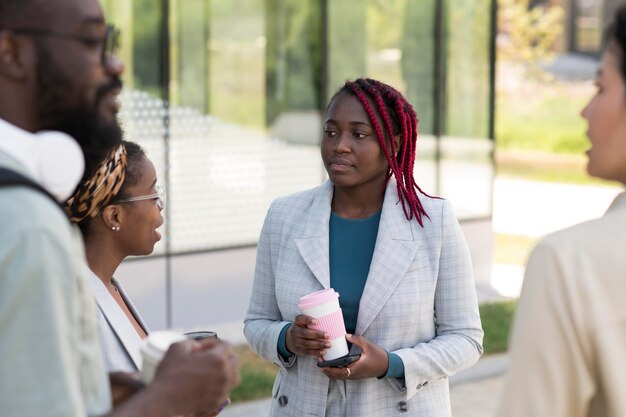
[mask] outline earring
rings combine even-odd
[[[118,225],[114,226],[111,227],[112,230],[117,232],[118,231],[120,230],[120,226]]]

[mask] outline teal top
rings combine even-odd
[[[351,334],[355,332],[358,315],[360,300],[364,289],[375,247],[381,211],[365,219],[344,219],[331,212],[330,223],[329,255],[330,265],[330,285],[340,295],[339,301],[343,314],[347,332]]]
[[[329,228],[329,243],[330,279],[331,287],[340,294],[339,301],[343,314],[347,332],[351,335],[355,332],[359,309],[359,304],[363,293],[375,247],[381,213],[379,211],[372,216],[362,219],[345,219],[331,213]],[[402,378],[404,374],[404,367],[402,361],[398,355],[388,352],[389,362],[388,370],[384,377]],[[289,326],[285,326],[279,338],[278,348],[281,355],[286,358],[292,354],[285,348],[286,332]]]

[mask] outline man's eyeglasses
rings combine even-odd
[[[152,200],[150,199],[156,200],[156,203],[159,209],[164,209],[165,192],[165,188],[160,185],[156,185],[156,193],[147,195],[131,197],[115,201],[113,204],[124,203],[129,203],[146,200]]]
[[[95,36],[91,36],[38,29],[30,29],[26,28],[22,29],[8,29],[16,34],[20,34],[36,36],[48,36],[69,39],[81,42],[90,45],[102,45],[102,51],[101,59],[103,67],[107,64],[107,57],[116,55],[119,49],[120,41],[120,31],[112,25],[107,25],[104,36],[103,37]]]

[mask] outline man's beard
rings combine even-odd
[[[67,95],[82,93],[76,87],[70,78],[59,69],[47,48],[41,42],[37,42],[38,61],[37,66],[37,87],[39,95],[36,105],[41,130],[52,130],[64,132],[73,137],[78,143],[82,149],[85,157],[85,176],[89,175],[91,170],[95,168],[111,149],[121,143],[124,134],[116,117],[110,122],[103,122],[99,113],[99,109],[102,99],[111,91],[121,88],[122,84],[121,80],[116,77],[109,83],[98,88],[93,103],[89,103],[83,96],[78,100]]]

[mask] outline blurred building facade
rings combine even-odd
[[[493,104],[495,0],[133,0],[126,1],[102,0],[108,19],[122,30],[121,56],[126,64],[125,87],[121,117],[128,139],[142,144],[155,164],[161,181],[167,188],[165,234],[152,257],[124,262],[118,275],[152,328],[197,327],[243,318],[251,287],[256,243],[268,205],[276,197],[317,186],[327,178],[319,154],[322,114],[328,100],[346,80],[368,75],[388,83],[402,91],[417,110],[420,131],[415,176],[424,192],[450,199],[465,231],[472,251],[478,283],[488,283],[491,263],[491,230],[493,167]]]
[[[599,56],[601,48],[603,31],[607,24],[611,22],[614,13],[619,6],[625,2],[622,0],[535,0],[532,4],[544,4],[557,5],[563,8],[564,13],[563,30],[563,34],[557,46],[558,52],[569,52],[595,56]]]

